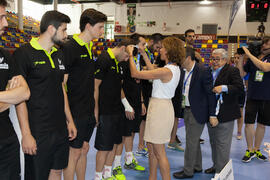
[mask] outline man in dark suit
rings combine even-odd
[[[216,99],[215,95],[212,91],[213,87],[213,81],[210,69],[203,66],[195,62],[195,53],[193,49],[189,47],[186,47],[186,60],[180,65],[184,68],[186,72],[181,74],[184,78],[182,86],[182,108],[184,108],[184,117],[186,132],[186,148],[185,153],[184,168],[182,171],[176,172],[172,175],[177,179],[192,178],[194,173],[198,172],[202,172],[202,159],[199,139],[202,133],[205,123],[209,121],[214,126],[216,125],[217,119],[215,115],[216,103]]]
[[[241,78],[239,70],[236,68],[227,64],[228,56],[227,51],[223,49],[215,49],[212,54],[212,72],[214,83],[214,87],[213,91],[216,95],[217,102],[216,113],[218,121],[217,126],[213,127],[209,122],[207,125],[210,138],[210,142],[212,151],[212,156],[213,166],[205,171],[205,173],[220,173],[221,171],[229,161],[233,130],[234,128],[234,120],[241,117],[240,111],[240,107],[238,102],[238,98],[240,94],[244,92],[244,87],[242,78]]]

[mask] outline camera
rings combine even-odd
[[[136,56],[138,53],[138,45],[137,45],[135,46],[134,47],[133,52],[133,56]]]
[[[261,48],[263,44],[262,40],[255,40],[253,41],[248,43],[248,49],[252,55],[255,55],[253,56],[258,57],[261,53]],[[242,48],[238,48],[237,51],[237,53],[241,55],[246,53],[244,51]]]

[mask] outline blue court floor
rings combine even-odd
[[[240,140],[236,140],[236,127],[237,125],[235,120],[234,136],[232,142],[231,153],[231,157],[233,162],[234,180],[270,180],[270,162],[264,162],[260,161],[255,158],[249,163],[242,163],[241,159],[242,159],[246,149],[246,144],[245,139]],[[184,164],[184,152],[177,152],[166,148],[171,170],[171,174],[176,171],[181,170]],[[122,170],[126,176],[127,180],[148,180],[148,159],[144,157],[137,157],[137,159],[142,166],[146,167],[146,172],[138,172],[131,170]],[[205,126],[202,136],[203,139],[205,139],[205,143],[201,145],[203,160],[203,169],[206,169],[212,166],[211,155],[211,151],[208,134],[207,127]],[[94,175],[95,171],[95,159],[96,151],[93,147],[95,136],[93,135],[90,142],[90,150],[88,156],[88,160],[86,176],[86,180],[93,180]],[[213,176],[202,173],[194,175],[193,180],[210,180]],[[184,148],[185,146],[185,127],[179,128],[177,133],[181,140]],[[11,110],[11,115],[15,129],[18,132],[19,127],[15,117],[14,116],[14,109]],[[270,142],[270,127],[266,127],[265,137],[263,142]],[[138,136],[136,134],[134,142],[134,150],[136,150],[138,142]],[[263,151],[263,147],[261,147],[261,151],[265,156],[267,154]],[[158,180],[162,180],[160,174],[158,174]],[[23,166],[23,159],[22,162],[22,170],[24,169]],[[18,133],[19,140],[21,136]],[[123,157],[121,162],[125,163],[124,162]]]
[[[245,152],[246,148],[246,144],[245,139],[239,140],[236,139],[236,127],[237,125],[235,121],[235,125],[234,136],[232,142],[231,153],[231,157],[233,162],[233,166],[234,176],[235,180],[270,180],[270,162],[263,162],[255,158],[251,162],[243,164],[241,160]],[[205,143],[201,145],[203,160],[203,169],[210,168],[212,164],[211,157],[211,151],[208,134],[207,127],[205,126],[202,136],[203,139],[205,139]],[[179,170],[183,168],[184,162],[184,152],[177,152],[166,148],[171,169],[171,173]],[[144,157],[137,157],[137,159],[142,166],[146,167],[147,171],[143,173],[130,170],[122,170],[126,176],[127,180],[148,180],[148,159]],[[95,170],[95,155],[96,151],[93,149],[94,137],[92,137],[91,142],[92,146],[88,156],[87,179],[92,180]],[[192,179],[197,180],[210,180],[213,176],[202,173],[199,174],[195,174]],[[185,127],[179,128],[177,133],[181,140],[184,148],[185,146]],[[269,130],[270,132],[270,127],[266,127],[265,137],[263,142],[270,142],[270,137]],[[136,150],[138,142],[138,134],[135,137],[135,143],[134,150]],[[262,146],[262,152],[265,156],[267,154],[263,150]],[[158,175],[158,180],[162,179],[159,173]]]

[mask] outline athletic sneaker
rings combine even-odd
[[[242,138],[241,132],[240,134],[238,131],[237,135],[236,139],[237,137],[237,140],[241,140]]]
[[[176,140],[175,138],[176,141],[179,145],[180,147],[182,144],[182,143],[179,139],[177,135],[176,136]]]
[[[118,180],[126,180],[126,178],[122,171],[122,167],[120,166],[119,166],[113,169],[113,176]]]
[[[245,155],[242,159],[243,162],[249,162],[257,155],[253,152],[248,151],[250,150],[246,150],[246,154]]]
[[[140,150],[138,148],[137,150],[134,154],[137,156],[143,156],[148,157],[148,149],[146,148],[144,148]]]
[[[178,146],[180,145],[176,142],[172,143],[170,143],[166,146],[170,149],[175,150],[181,152],[185,151],[184,150],[181,146]]]
[[[204,144],[205,140],[204,139],[200,139],[200,144]]]
[[[108,178],[104,178],[101,180],[118,180],[113,176],[112,176]]]
[[[137,171],[145,171],[145,168],[142,166],[138,165],[138,162],[134,159],[133,158],[132,163],[128,164],[125,163],[124,168],[129,170],[133,169]]]
[[[262,154],[259,149],[258,151],[257,149],[256,154],[257,159],[264,161],[267,161],[267,158],[263,155]]]

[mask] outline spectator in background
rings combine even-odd
[[[185,31],[185,37],[186,47],[190,47],[193,48],[195,53],[195,61],[198,63],[202,63],[202,59],[199,53],[195,51],[197,50],[194,49],[195,38],[196,38],[195,33],[196,32],[192,29],[189,29]],[[200,143],[202,144],[204,143],[204,139],[201,139],[200,137]]]
[[[195,38],[196,40],[195,31],[193,29],[189,29],[185,31],[185,37],[186,47],[188,46],[192,48],[194,48]],[[195,61],[198,63],[202,63],[202,58],[200,54],[196,51],[195,52]]]
[[[246,96],[246,90],[247,90],[245,82],[247,77],[245,77],[249,75],[246,75],[243,79],[244,86],[244,90],[243,92],[239,94],[239,98],[238,99],[240,108],[241,116],[241,117],[237,119],[237,133],[236,138],[237,140],[241,140],[242,138],[242,129],[244,120],[243,113],[243,108],[245,104]],[[233,62],[232,66],[236,66],[236,68],[239,62],[240,55],[237,53],[235,53],[233,58]]]

